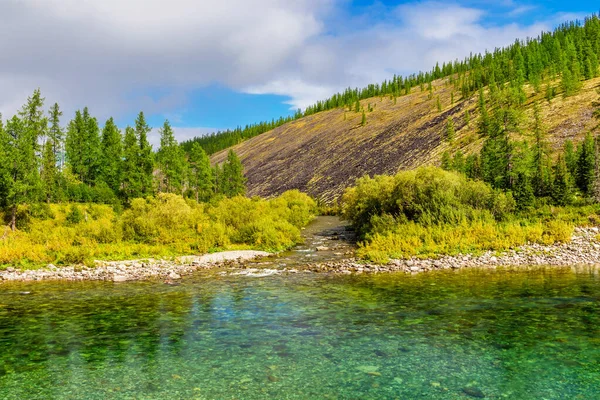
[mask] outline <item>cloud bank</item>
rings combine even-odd
[[[472,51],[481,51],[508,44],[518,37],[537,36],[540,32],[551,28],[552,22],[487,26],[482,22],[486,14],[480,9],[438,2],[409,3],[390,9],[377,4],[358,15],[345,12],[347,0],[223,0],[218,2],[190,0],[5,0],[0,3],[0,48],[4,57],[0,67],[0,110],[5,116],[13,114],[35,88],[40,87],[48,102],[59,102],[68,118],[75,109],[88,105],[93,113],[101,118],[129,115],[142,109],[149,114],[168,116],[187,106],[192,91],[214,83],[222,84],[240,92],[289,96],[290,108],[302,108],[343,88],[361,86],[388,78],[394,73],[405,74],[430,69],[435,62],[462,58]],[[180,141],[192,132],[179,129]],[[382,9],[386,17],[377,18]]]

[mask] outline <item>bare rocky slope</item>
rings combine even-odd
[[[411,94],[393,100],[389,97],[373,98],[360,102],[366,111],[367,123],[361,127],[362,113],[340,109],[323,112],[297,120],[232,147],[243,161],[250,195],[265,197],[274,196],[291,189],[298,189],[326,202],[331,202],[341,195],[346,187],[353,185],[356,179],[364,175],[388,174],[429,164],[439,164],[442,153],[447,150],[453,153],[460,149],[466,154],[479,150],[482,141],[476,133],[478,114],[477,95],[464,99],[445,79],[434,83],[433,97],[416,87]],[[599,78],[586,81],[581,92],[574,96],[563,98],[560,94],[549,102],[531,91],[524,111],[523,133],[527,134],[534,102],[539,102],[553,149],[561,148],[566,139],[580,140],[595,125],[591,104],[598,96],[596,91],[600,84]],[[442,139],[448,117],[453,117],[456,129],[456,139],[451,145]],[[212,163],[224,162],[228,149],[212,156]],[[437,108],[438,95],[442,106],[441,113]],[[470,117],[469,124],[465,115],[468,109]],[[369,112],[369,104],[374,111]]]

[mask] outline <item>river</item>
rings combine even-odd
[[[0,286],[0,399],[463,399],[470,398],[511,399],[600,399],[600,279],[596,268],[538,268],[524,270],[468,270],[420,274],[340,275],[299,273],[256,278],[200,272],[174,286],[158,282],[109,283],[105,282],[61,282],[11,283]],[[350,233],[333,219],[320,219],[305,231],[306,244],[273,260],[257,262],[281,268],[343,256],[352,244],[343,239]]]

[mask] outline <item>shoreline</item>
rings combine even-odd
[[[392,260],[386,265],[358,263],[358,260],[352,259],[340,262],[315,264],[308,267],[311,272],[329,272],[347,274],[403,272],[409,274],[414,274],[442,270],[457,270],[469,268],[476,268],[493,269],[499,267],[516,267],[539,266],[560,267],[577,266],[595,266],[600,265],[600,241],[596,238],[600,233],[600,229],[596,227],[590,228],[575,228],[571,242],[551,245],[527,244],[516,249],[503,252],[489,251],[481,255],[475,256],[470,254],[421,259],[416,258]]]
[[[442,256],[435,258],[420,259],[416,258],[391,260],[388,264],[383,265],[361,262],[353,258],[321,263],[308,263],[304,266],[291,269],[282,269],[256,268],[256,265],[248,266],[246,262],[275,255],[267,252],[249,250],[220,252],[198,256],[184,256],[168,260],[157,260],[153,259],[118,261],[97,261],[97,267],[76,266],[58,267],[51,265],[45,268],[33,270],[21,270],[10,267],[0,272],[0,282],[69,281],[104,281],[121,282],[155,280],[163,280],[167,283],[172,283],[201,270],[211,270],[228,269],[220,272],[221,276],[244,275],[250,277],[262,277],[286,273],[323,273],[346,274],[397,273],[415,274],[443,270],[459,270],[469,268],[493,269],[500,267],[553,266],[557,267],[578,266],[600,266],[600,228],[575,228],[571,243],[548,245],[530,244],[501,253],[489,251],[479,256],[468,255]]]
[[[161,279],[170,282],[178,280],[197,271],[215,269],[227,266],[234,266],[258,258],[270,256],[274,254],[261,251],[243,250],[207,254],[199,256],[185,256],[177,257],[172,260],[158,260],[152,259],[117,261],[96,261],[97,267],[76,266],[58,267],[50,265],[45,268],[33,270],[21,270],[10,267],[0,272],[0,283],[7,282],[60,281],[108,281],[117,282],[140,281],[155,279]]]

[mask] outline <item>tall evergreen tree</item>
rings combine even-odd
[[[58,164],[58,167],[61,168],[64,164],[64,132],[60,124],[60,119],[63,114],[59,107],[58,103],[55,103],[50,109],[49,114],[50,118],[49,119],[50,127],[48,132],[48,136],[51,142],[51,145],[54,156]]]
[[[449,151],[445,151],[442,153],[441,162],[441,168],[447,171],[453,170],[452,169],[452,159],[450,155]]]
[[[454,141],[455,137],[455,126],[454,121],[452,117],[448,117],[446,124],[445,133],[445,138],[448,142],[452,143]]]
[[[533,147],[533,187],[536,196],[541,197],[549,195],[550,183],[550,173],[548,170],[549,157],[548,153],[549,151],[546,136],[546,131],[542,121],[541,112],[537,102],[534,106],[534,114],[533,137],[534,144]]]
[[[577,175],[577,169],[578,159],[573,143],[570,139],[566,139],[564,146],[564,159],[569,175],[574,179]]]
[[[565,162],[563,157],[559,156],[556,163],[553,168],[552,194],[552,198],[555,204],[559,206],[565,206],[569,204],[571,195],[569,177],[567,166]]]
[[[222,172],[223,176],[223,192],[228,197],[232,197],[245,194],[246,190],[246,179],[243,173],[243,166],[240,160],[233,150],[230,150],[227,157],[227,161],[224,163]]]
[[[66,161],[70,168],[70,170],[79,180],[83,182],[87,175],[87,167],[85,164],[85,152],[86,126],[81,111],[77,110],[74,119],[69,122],[66,135],[65,150],[66,148]]]
[[[580,145],[578,149],[578,154],[577,171],[576,182],[578,187],[585,196],[593,196],[595,173],[595,147],[594,140],[591,134],[589,133],[585,136],[585,140]]]
[[[141,195],[145,196],[153,194],[153,156],[152,147],[149,143],[148,138],[148,134],[151,130],[145,119],[144,113],[140,112],[135,122],[135,132],[138,143],[138,167],[140,183]]]
[[[157,162],[160,170],[159,187],[159,191],[175,193],[181,193],[184,182],[185,156],[183,151],[176,141],[172,128],[168,120],[164,124],[160,131],[161,138],[160,143],[160,148],[157,154]]]
[[[125,130],[123,149],[122,180],[122,189],[123,195],[126,201],[143,196],[142,195],[141,180],[140,178],[141,172],[139,168],[139,149],[138,142],[134,128],[128,126]]]
[[[15,116],[7,122],[6,128],[2,131],[3,137],[1,141],[5,152],[9,155],[8,160],[8,165],[6,169],[8,174],[7,191],[7,204],[10,214],[10,226],[13,231],[17,226],[17,210],[20,205],[30,203],[37,200],[40,187],[39,170],[38,161],[36,155],[36,149],[38,138],[35,130],[30,126],[28,129],[27,125],[32,123],[32,119],[28,123]]]
[[[53,140],[49,137],[43,147],[41,169],[41,177],[43,193],[45,201],[49,203],[53,201],[58,191],[58,173],[56,156],[54,150],[55,149]]]
[[[214,179],[213,172],[211,168],[210,159],[202,147],[198,143],[194,143],[189,155],[190,170],[190,185],[195,195],[196,201],[204,201],[209,200],[214,190]]]
[[[100,180],[106,183],[110,189],[112,189],[114,193],[118,193],[121,188],[123,167],[123,146],[121,134],[112,117],[106,121],[102,131],[101,147]]]
[[[90,185],[95,184],[100,175],[101,165],[100,165],[102,153],[101,150],[100,129],[96,118],[91,116],[87,107],[85,107],[83,111],[83,117],[85,129],[85,140],[84,163],[86,167],[86,174],[84,182]]]

